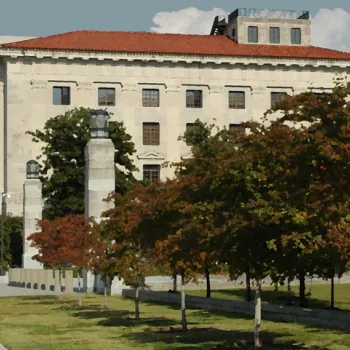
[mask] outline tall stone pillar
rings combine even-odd
[[[31,247],[30,248],[31,242],[27,240],[29,236],[37,231],[37,220],[42,220],[42,182],[38,179],[39,175],[39,167],[37,162],[33,161],[29,161],[27,164],[27,178],[24,184],[24,189],[23,212],[24,217],[23,224],[23,245],[22,268],[31,269],[42,269],[43,265],[31,258],[38,253],[38,249]]]
[[[110,193],[115,192],[115,167],[114,158],[115,150],[114,145],[108,135],[108,113],[102,110],[93,111],[91,126],[91,137],[85,149],[85,218],[93,217],[99,223],[101,219],[101,213],[111,208],[111,204],[104,201]],[[83,276],[83,289],[87,292],[94,292],[96,289],[96,282],[94,277],[89,271],[84,271]]]

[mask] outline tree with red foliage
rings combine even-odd
[[[89,269],[91,266],[91,262],[95,253],[94,248],[100,243],[99,238],[99,232],[92,219],[85,220],[84,215],[72,215],[61,218],[57,218],[52,221],[46,220],[42,220],[38,222],[39,232],[34,233],[28,237],[28,241],[32,241],[31,245],[39,250],[39,253],[32,258],[55,270],[58,270],[60,274],[66,269],[72,269],[77,272],[80,280],[80,272],[82,268]],[[81,295],[79,295],[79,305],[81,305]]]

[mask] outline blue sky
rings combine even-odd
[[[164,0],[47,0],[1,0],[0,9],[0,35],[42,36],[79,29],[120,30],[132,31],[149,30],[152,26],[152,20],[158,12],[176,11],[190,7],[195,7],[204,11],[210,10],[214,7],[220,8],[228,12],[232,11],[237,7],[245,7],[279,9],[311,10],[312,14],[316,14],[320,8],[342,8],[350,13],[350,0],[296,0],[292,1],[278,0],[178,0],[174,1]]]

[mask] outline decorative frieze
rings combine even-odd
[[[124,92],[128,92],[137,91],[137,87],[136,84],[129,84],[125,83],[127,84],[122,84],[122,91]]]
[[[155,151],[150,151],[152,152],[148,152],[141,154],[137,155],[137,158],[140,160],[159,160],[157,161],[165,160],[165,155]]]
[[[223,86],[215,86],[213,85],[209,87],[209,93],[211,94],[218,93],[222,93],[224,89]]]
[[[83,81],[78,81],[77,84],[77,88],[78,92],[80,90],[91,90],[92,88],[92,84],[91,82]]]
[[[180,86],[178,85],[166,85],[166,92],[168,93],[173,92],[177,93],[180,92]]]
[[[46,89],[47,87],[47,81],[42,80],[32,79],[30,82],[32,90],[39,89]]]

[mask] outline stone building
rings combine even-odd
[[[186,35],[127,32],[79,31],[0,45],[0,161],[2,173],[0,179],[0,190],[11,194],[7,209],[14,214],[21,214],[26,162],[39,154],[40,145],[33,143],[25,131],[44,127],[45,120],[76,107],[107,108],[113,115],[114,120],[123,121],[128,133],[132,135],[137,150],[135,161],[140,171],[136,176],[165,179],[172,176],[172,170],[158,167],[165,161],[173,161],[190,156],[190,147],[177,139],[197,119],[241,132],[240,123],[252,119],[259,119],[270,106],[282,99],[285,94],[296,94],[311,89],[316,93],[328,92],[333,87],[336,76],[346,79],[349,73],[350,54],[311,46],[310,41],[310,22],[308,13],[298,14],[292,11],[277,11],[238,9],[227,18],[215,18],[211,35]]]

